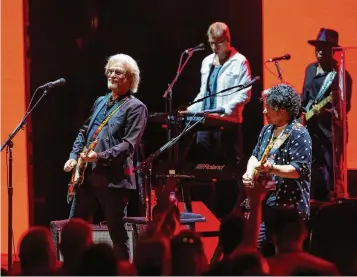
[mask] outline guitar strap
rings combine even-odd
[[[96,139],[99,134],[102,130],[103,128],[114,114],[125,104],[130,97],[128,96],[122,100],[116,108],[111,111],[98,127],[91,138],[90,139],[88,144],[89,144]]]
[[[284,130],[272,143],[273,144],[271,149],[269,153],[269,157],[270,156],[276,152],[286,140],[290,135],[293,130],[297,128],[303,126],[298,122],[296,121],[291,124],[288,125]]]
[[[272,156],[281,146],[286,140],[290,135],[293,130],[300,126],[302,126],[299,122],[295,121],[292,123],[287,125],[287,126],[279,135],[275,140],[273,137],[271,138],[269,143],[266,148],[270,149],[268,153],[268,156]]]
[[[324,95],[327,90],[331,85],[337,73],[336,71],[332,71],[328,73],[324,80],[323,84],[320,89],[317,95],[315,100],[308,103],[305,109],[306,109],[307,112],[311,107],[314,102],[320,102],[322,99]]]
[[[269,143],[265,149],[267,148],[271,148],[268,154],[268,156],[273,156],[275,153],[282,145],[287,139],[289,137],[293,130],[299,127],[300,127],[304,126],[297,121],[295,119],[294,122],[288,125],[280,134],[276,139],[271,138]],[[249,198],[245,198],[243,202],[239,205],[245,208],[247,212],[250,208],[250,203]],[[274,159],[270,158],[267,159],[271,162],[274,162]],[[260,161],[262,160],[261,158]]]

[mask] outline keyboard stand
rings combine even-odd
[[[206,117],[204,115],[203,117],[180,133],[179,135],[173,138],[152,154],[144,161],[139,164],[134,170],[134,172],[142,172],[145,176],[146,182],[145,186],[146,190],[146,199],[150,199],[150,195],[152,187],[152,169],[153,161],[161,154],[165,151],[169,149],[176,144],[183,135],[188,132],[203,121]],[[150,222],[152,220],[151,209],[151,201],[147,201],[148,203],[147,212],[146,214]],[[174,191],[176,190],[171,190]]]

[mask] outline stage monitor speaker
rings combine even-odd
[[[50,221],[50,228],[52,236],[52,239],[55,245],[57,258],[59,261],[63,261],[63,257],[61,253],[59,245],[61,241],[61,232],[63,228],[68,221],[69,220],[59,220],[55,221]],[[109,234],[108,228],[104,225],[99,225],[91,224],[92,234],[94,244],[95,243],[106,243],[112,246],[113,244]],[[133,261],[134,253],[134,247],[138,236],[138,232],[140,232],[143,230],[143,226],[136,226],[136,224],[125,223],[125,227],[129,238],[129,259],[131,263]]]

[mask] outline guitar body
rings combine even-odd
[[[243,215],[245,219],[249,219],[250,201],[249,197],[246,194],[244,190],[242,190],[239,194],[237,201],[237,203],[234,208],[232,212],[236,212],[239,207],[243,210]],[[263,178],[267,178],[271,179],[271,176],[269,174],[261,173],[258,169],[254,169],[252,181],[252,185],[259,184],[260,180]],[[219,244],[218,244],[214,252],[210,262],[213,263],[219,261],[223,253],[221,248]],[[270,142],[264,151],[260,160],[258,161],[262,164],[263,164],[267,161],[268,155],[273,146],[274,145]]]
[[[242,212],[245,219],[249,219],[250,201],[249,197],[246,195],[245,190],[241,190],[238,197],[236,204],[232,212],[236,212],[239,208],[243,210]],[[259,184],[259,183],[262,178],[266,179],[267,178],[271,179],[271,178],[270,174],[261,173],[258,169],[254,169],[252,181],[252,185]],[[221,248],[219,244],[218,243],[215,250],[211,260],[211,264],[215,262],[219,261],[223,253]],[[265,150],[264,151],[261,158],[259,159],[260,164],[263,164],[267,161],[268,155],[273,146],[273,143],[269,143]]]
[[[87,162],[83,162],[81,158],[79,158],[75,167],[73,168],[70,183],[68,184],[67,201],[69,203],[71,202],[74,196],[75,196],[76,190],[84,181],[84,175],[88,164]],[[98,142],[98,140],[94,140],[88,147],[84,147],[83,151],[81,152],[86,155],[92,150],[94,149]]]
[[[71,179],[71,183],[75,185],[80,184],[82,184],[84,180],[84,174],[88,163],[84,162],[83,163],[81,158],[79,158],[75,167],[73,170]]]
[[[270,180],[270,175],[268,174],[262,174],[259,170],[255,169],[254,169],[252,181],[252,185],[259,184],[260,181],[263,177],[264,179],[269,178]],[[273,146],[272,142],[271,144],[270,142],[264,151],[259,162],[261,164],[262,164],[266,163],[268,156],[269,153]],[[244,209],[245,210],[244,217],[248,219],[249,218],[250,202],[250,200],[248,196],[241,205]]]

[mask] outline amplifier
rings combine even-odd
[[[59,220],[55,221],[50,221],[50,228],[52,236],[52,239],[55,245],[57,258],[59,261],[63,261],[63,257],[60,251],[61,233],[62,229],[69,220]],[[95,243],[106,243],[112,246],[113,244],[109,234],[108,228],[104,225],[91,224],[92,234],[94,244]],[[129,238],[129,259],[132,263],[134,255],[135,243],[138,237],[138,232],[141,232],[143,230],[143,226],[137,226],[138,224],[125,223],[125,227]]]

